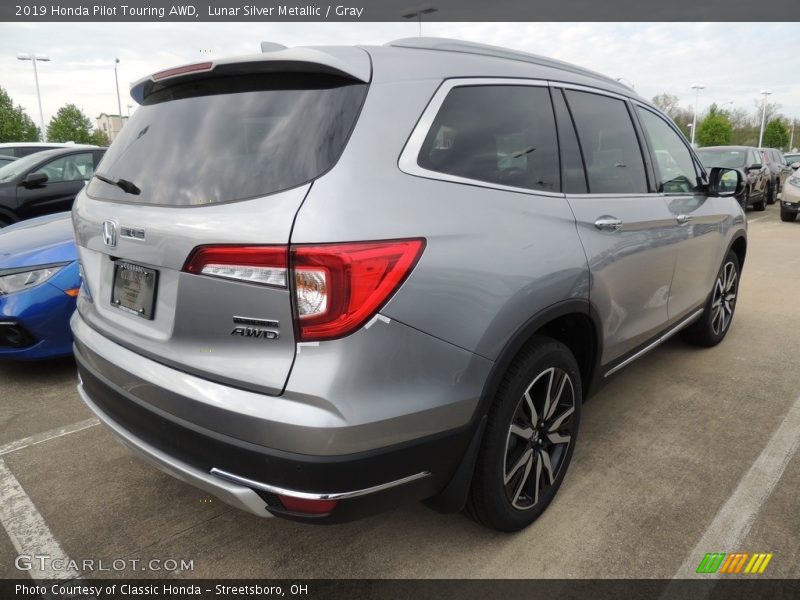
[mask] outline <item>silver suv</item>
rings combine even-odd
[[[731,325],[746,248],[746,219],[732,196],[743,185],[737,170],[705,169],[684,138],[664,114],[617,81],[569,64],[499,48],[447,40],[414,38],[378,47],[267,48],[259,55],[189,65],[154,74],[133,85],[132,96],[142,105],[112,145],[72,213],[85,281],[72,322],[82,398],[122,441],[170,474],[251,513],[317,523],[349,520],[399,503],[423,499],[442,512],[465,509],[479,521],[500,530],[513,531],[530,524],[552,500],[565,476],[576,443],[582,402],[614,373],[677,332],[703,347],[720,343]]]

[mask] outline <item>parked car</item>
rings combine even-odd
[[[76,195],[93,175],[96,166],[107,149],[98,147],[74,146],[69,148],[47,150],[23,157],[0,168],[0,227],[25,219],[70,209]]]
[[[745,183],[744,188],[737,194],[736,198],[743,210],[751,206],[756,210],[761,211],[765,210],[767,204],[770,179],[770,172],[767,166],[763,164],[763,157],[757,148],[741,146],[717,146],[700,148],[697,152],[699,158],[707,168],[722,167],[737,170]]]
[[[46,150],[61,148],[65,148],[88,147],[85,145],[81,145],[70,142],[65,143],[45,142],[7,142],[5,143],[0,143],[0,155],[4,155],[13,156],[18,158]]]
[[[413,38],[378,47],[295,48],[180,67],[141,79],[131,90],[140,107],[112,145],[95,178],[79,195],[72,212],[85,280],[72,323],[82,399],[120,439],[168,472],[250,513],[321,523],[352,519],[400,503],[422,499],[442,511],[468,510],[481,523],[505,531],[521,529],[543,512],[562,483],[576,443],[583,400],[615,373],[678,331],[695,344],[714,346],[730,331],[747,244],[745,218],[732,196],[744,185],[737,168],[704,170],[684,136],[658,108],[615,80],[566,63],[510,50],[447,40]]]
[[[763,164],[770,170],[770,180],[768,184],[767,195],[767,203],[772,204],[777,200],[785,182],[791,175],[793,171],[787,162],[782,152],[776,149],[770,148],[760,148],[763,159]]]
[[[786,162],[794,172],[800,165],[800,153],[785,153],[784,156]]]
[[[795,172],[787,181],[783,189],[780,205],[780,212],[781,220],[787,222],[792,222],[796,220],[797,215],[800,210],[800,176]]]
[[[36,218],[0,229],[0,359],[32,360],[70,355],[72,351],[72,337],[69,326],[69,319],[74,310],[80,284],[79,264],[69,212]]]
[[[15,158],[17,157],[0,155],[0,166],[3,166],[7,164],[16,160],[18,160]]]

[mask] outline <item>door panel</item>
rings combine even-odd
[[[19,187],[17,196],[18,200],[18,213],[21,218],[28,218],[71,209],[75,197],[93,175],[95,158],[92,152],[65,155],[38,167],[31,172],[44,173],[48,176],[48,180],[43,185],[33,188]]]
[[[669,226],[669,237],[675,239],[678,246],[668,305],[668,316],[671,322],[678,319],[704,302],[721,259],[720,250],[723,246],[723,223],[730,210],[731,199],[707,198],[707,189],[702,178],[703,171],[694,158],[684,138],[669,121],[649,108],[637,104],[636,111],[654,161],[656,190],[663,195],[673,219]]]
[[[664,328],[668,320],[667,305],[677,252],[674,219],[661,195],[651,192],[647,177],[646,163],[642,154],[644,143],[637,134],[628,104],[620,98],[566,89],[565,95],[581,150],[589,192],[567,196],[577,222],[577,228],[587,256],[591,277],[590,298],[602,321],[604,340],[602,363],[608,364],[646,342]]]
[[[663,329],[668,319],[667,307],[677,250],[675,220],[662,197],[655,194],[644,194],[640,196],[624,197],[571,196],[567,197],[578,222],[578,231],[588,258],[591,277],[590,298],[602,321],[605,341],[601,359],[603,364],[607,364],[644,343]],[[600,230],[595,223],[600,217],[608,215],[621,220],[621,226],[617,231]]]

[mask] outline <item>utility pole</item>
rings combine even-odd
[[[763,95],[762,112],[762,116],[758,147],[762,147],[764,133],[765,129],[766,111],[767,97],[773,93],[769,90],[762,90],[759,94]]]
[[[18,54],[18,60],[26,61],[29,60],[33,63],[33,67],[40,119],[41,133],[42,142],[47,142],[47,136],[44,122],[42,105],[39,82],[38,77],[37,62],[49,62],[50,58],[42,55],[28,54]]]
[[[689,87],[696,90],[696,97],[694,107],[694,112],[691,135],[691,145],[694,146],[695,142],[697,123],[697,114],[698,110],[699,94],[700,90],[705,89],[705,84],[694,83]]]

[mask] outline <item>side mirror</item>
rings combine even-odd
[[[760,163],[754,163],[746,167],[746,170],[758,170],[762,168],[762,164]]]
[[[709,176],[708,195],[716,197],[731,197],[740,193],[743,189],[744,185],[744,181],[739,170],[717,167],[710,169]]]
[[[789,166],[794,170],[798,170],[796,169],[800,168],[800,162],[794,162]]]
[[[38,172],[34,172],[27,175],[22,182],[23,185],[28,188],[32,188],[40,186],[47,182],[49,178],[46,173]]]

